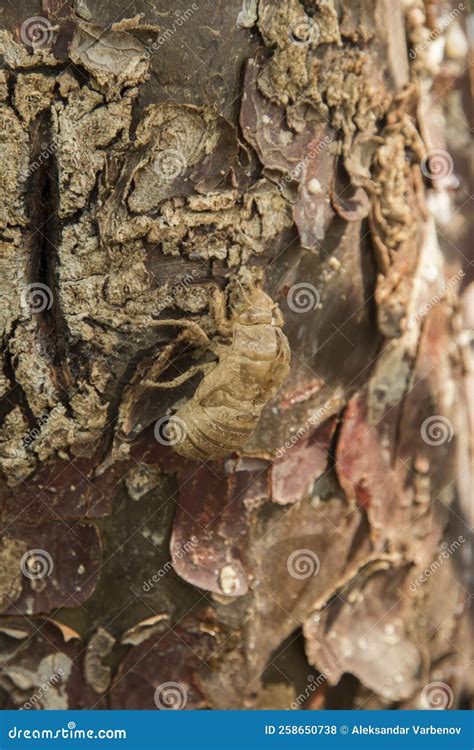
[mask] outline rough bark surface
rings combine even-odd
[[[350,0],[199,0],[177,12],[171,0],[131,3],[47,0],[5,5],[0,32],[0,284],[2,339],[0,426],[1,513],[0,560],[0,684],[5,708],[429,708],[466,706],[470,698],[469,550],[472,521],[472,264],[468,248],[468,80],[463,8],[419,1]],[[223,460],[188,461],[175,450],[187,425],[175,416],[216,362],[208,347],[230,346],[212,296],[219,289],[228,322],[257,283],[280,306],[291,351],[291,372],[240,450]],[[223,399],[249,393],[243,367],[223,387]],[[222,429],[237,429],[226,408],[217,410]],[[189,320],[206,336],[193,338]],[[184,375],[174,388],[161,385]],[[167,318],[184,324],[156,325]]]

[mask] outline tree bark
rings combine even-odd
[[[171,0],[135,1],[125,13],[114,0],[6,5],[0,39],[2,343],[0,455],[2,531],[0,539],[0,683],[4,708],[466,708],[473,694],[467,668],[470,659],[469,584],[472,471],[472,259],[469,255],[466,8],[454,4],[442,15],[439,3],[323,0],[199,0],[178,11]],[[197,365],[217,366],[207,346],[190,335],[189,320],[199,325],[213,345],[234,346],[221,330],[211,294],[222,291],[227,319],[234,322],[248,289],[261,285],[280,308],[291,351],[291,372],[243,446],[223,460],[190,461],[178,454],[184,424],[174,415],[207,376],[198,372],[174,387],[151,387],[180,377]],[[243,374],[223,385],[223,400],[251,389]],[[235,412],[220,410],[221,429],[235,429]],[[155,325],[170,318],[184,325]]]

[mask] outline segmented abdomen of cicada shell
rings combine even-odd
[[[173,446],[176,451],[187,458],[198,461],[215,460],[222,458],[241,447],[254,430],[260,417],[261,409],[239,401],[233,405],[229,404],[222,406],[202,406],[191,401],[185,404],[176,414],[176,418],[182,421],[182,431],[183,439]]]

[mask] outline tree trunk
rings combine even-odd
[[[468,254],[468,93],[463,4],[443,13],[436,2],[373,0],[199,0],[178,11],[171,0],[132,3],[125,19],[117,3],[45,0],[5,6],[0,42],[2,323],[0,466],[3,474],[0,591],[0,683],[4,708],[426,708],[466,706],[469,699],[469,506],[472,439],[469,404],[473,375],[468,324],[473,295]],[[256,352],[239,349],[237,315],[263,316],[251,291],[260,285],[280,308],[291,351],[291,371],[275,396],[266,379],[259,424],[222,459],[208,437],[236,435],[256,403],[248,374],[276,378],[277,359],[263,365],[278,319],[254,326]],[[204,461],[181,456],[191,425]],[[194,394],[215,381],[207,401]]]

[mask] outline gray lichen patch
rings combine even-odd
[[[38,46],[33,49],[27,49],[27,47],[14,39],[11,33],[4,29],[0,29],[0,55],[2,55],[6,65],[14,70],[18,68],[33,68],[43,66],[49,66],[53,68],[58,65],[58,60],[51,52],[50,48],[45,46]]]
[[[62,246],[62,221],[83,209],[89,200],[99,174],[105,168],[107,156],[127,143],[132,116],[132,102],[137,95],[136,85],[145,80],[147,66],[143,59],[143,47],[130,34],[120,31],[98,35],[96,29],[85,25],[78,28],[71,47],[71,58],[90,73],[88,84],[81,85],[74,74],[54,70],[60,64],[46,52],[28,52],[5,32],[0,34],[0,49],[11,72],[2,74],[2,102],[0,110],[2,160],[0,167],[0,226],[2,230],[2,262],[6,272],[2,276],[3,330],[10,334],[8,350],[15,380],[10,386],[22,389],[30,414],[37,421],[33,425],[24,418],[21,405],[9,411],[1,429],[2,465],[10,483],[20,482],[36,465],[36,457],[43,460],[56,453],[66,457],[69,448],[75,446],[86,452],[102,432],[106,423],[108,406],[95,389],[94,382],[102,389],[107,380],[99,364],[91,369],[90,377],[69,384],[68,409],[62,404],[67,367],[60,376],[53,361],[55,348],[62,345],[68,330],[58,330],[61,341],[45,342],[41,316],[54,306],[53,313],[57,321],[62,313],[59,307],[67,292],[67,286],[55,297],[54,279],[31,277],[41,267],[44,250],[51,256],[54,245]],[[44,179],[53,181],[52,164],[56,167],[59,182],[57,208],[53,202],[31,215],[27,198],[28,184],[45,185]],[[32,310],[29,290],[38,286],[45,294],[45,304]],[[95,269],[93,259],[88,257],[89,269],[81,266],[77,273],[84,278],[94,278]],[[39,72],[34,68],[50,66],[49,72]],[[8,76],[13,96],[9,102]],[[103,284],[108,276],[105,262]],[[84,245],[84,232],[78,241]],[[48,199],[54,200],[54,188]],[[41,227],[32,225],[37,219]]]
[[[0,612],[10,608],[19,597],[22,590],[22,583],[21,560],[22,556],[26,550],[26,544],[20,540],[14,539],[4,535],[0,541],[0,557],[1,561],[0,572]]]
[[[39,418],[45,412],[55,407],[58,402],[58,390],[53,366],[44,355],[42,344],[38,337],[36,324],[35,320],[28,320],[21,325],[10,338],[9,345],[10,352],[15,364],[15,380],[22,388],[25,394],[30,408],[34,415]],[[36,366],[32,369],[32,359]]]
[[[149,356],[150,348],[173,337],[172,331],[159,330],[151,324],[163,311],[172,309],[198,315],[206,330],[214,330],[208,307],[214,272],[242,271],[259,256],[271,256],[273,244],[293,222],[285,199],[268,178],[252,180],[240,160],[242,148],[235,127],[211,109],[169,103],[149,106],[138,119],[134,113],[141,85],[149,76],[144,46],[130,33],[138,22],[137,18],[107,31],[78,19],[68,55],[73,64],[67,69],[45,53],[27,53],[6,33],[0,37],[11,78],[11,99],[4,75],[5,98],[0,107],[4,144],[1,221],[4,230],[6,277],[4,330],[8,332],[12,386],[18,389],[19,403],[10,411],[1,431],[3,466],[12,485],[22,481],[36,466],[52,457],[91,456],[102,438],[119,403],[130,360]],[[26,292],[35,283],[46,289],[47,303],[38,311],[31,309]],[[163,259],[192,262],[196,275],[176,281],[176,266],[164,266]],[[34,197],[39,190],[49,197],[44,205]],[[16,268],[16,278],[9,277],[9,268]]]
[[[119,137],[123,143],[128,137],[128,131],[131,122],[133,93],[128,93],[119,101],[105,104],[102,95],[83,86],[79,91],[71,92],[67,105],[57,102],[52,108],[53,120],[54,143],[59,173],[59,192],[60,196],[59,217],[64,218],[69,216],[86,205],[96,181],[97,175],[104,169],[106,162],[106,153],[104,149]]]
[[[3,237],[0,241],[0,328],[2,335],[10,331],[14,322],[22,316],[22,303],[20,291],[27,286],[27,263],[28,251],[21,230],[17,228],[3,229]],[[16,289],[15,295],[11,292]]]
[[[53,94],[56,83],[55,76],[49,76],[39,73],[31,73],[25,74],[19,73],[16,80],[15,91],[13,99],[14,105],[17,111],[21,116],[25,125],[29,126],[32,121],[36,118],[38,114],[49,107],[53,100]]]
[[[19,483],[29,475],[36,466],[36,459],[28,452],[23,440],[28,434],[30,428],[28,422],[19,407],[16,407],[8,413],[4,419],[1,429],[0,436],[0,463],[8,484],[12,486]]]
[[[83,383],[70,399],[71,416],[67,415],[64,407],[60,404],[47,415],[41,428],[40,434],[32,443],[31,448],[41,461],[45,461],[48,457],[57,453],[60,457],[68,458],[68,449],[81,455],[92,455],[94,451],[94,441],[98,439],[107,421],[107,403],[104,404],[94,388]]]
[[[3,67],[0,71],[0,101],[5,101],[8,97],[9,92],[8,91],[8,86],[9,74]]]
[[[411,193],[409,166],[401,160],[410,142],[407,127],[382,133],[380,125],[394,98],[383,81],[383,70],[369,42],[357,49],[344,47],[339,27],[340,13],[333,1],[314,5],[312,16],[299,0],[286,0],[278,5],[262,0],[253,17],[271,55],[262,55],[252,68],[247,103],[251,111],[244,133],[263,163],[264,172],[251,167],[235,127],[211,108],[167,102],[138,109],[141,86],[149,76],[145,48],[132,34],[137,18],[106,31],[79,19],[69,50],[70,70],[54,64],[45,54],[24,56],[9,35],[1,37],[13,79],[0,112],[8,124],[6,135],[4,222],[9,266],[21,253],[20,277],[8,281],[5,328],[12,333],[9,347],[13,377],[24,395],[34,437],[16,458],[20,474],[51,456],[89,455],[113,423],[126,385],[136,388],[131,361],[140,373],[140,360],[152,361],[176,332],[155,327],[154,319],[181,313],[195,315],[208,334],[216,333],[208,301],[212,287],[236,275],[243,280],[251,266],[262,267],[277,254],[295,224],[304,247],[316,248],[334,216],[329,196],[334,182],[337,158],[341,153],[353,183],[371,192],[371,229],[378,254],[389,253],[378,291],[380,327],[389,335],[398,330],[405,285],[398,283],[399,266],[412,242],[412,219],[403,203]],[[31,280],[52,285],[52,311],[37,316],[15,301]],[[24,190],[43,174],[50,186],[51,211],[31,217]],[[298,168],[298,195],[293,207],[275,176]],[[22,444],[25,404],[21,402],[4,435],[9,443],[14,423],[18,430],[16,442]],[[47,163],[42,160],[37,130],[47,138]],[[190,264],[197,273],[182,283],[176,275]],[[396,310],[385,301],[395,289]],[[360,222],[368,212],[364,206],[354,217]],[[352,212],[341,207],[338,214],[346,219]],[[272,115],[279,116],[285,126],[276,127]],[[46,276],[29,279],[41,267]]]
[[[342,130],[345,135],[345,146],[348,151],[349,140],[357,128],[361,130],[373,129],[373,123],[382,117],[391,100],[373,56],[364,50],[350,50],[342,47],[338,17],[333,1],[316,5],[310,17],[299,0],[287,0],[276,7],[272,2],[262,2],[259,6],[258,26],[267,47],[273,49],[273,54],[260,74],[258,84],[261,91],[269,100],[286,106],[288,125],[298,132],[304,129],[309,106],[322,121],[329,120],[333,128]]]
[[[191,259],[206,261],[214,258],[227,262],[231,267],[246,263],[252,255],[258,256],[264,253],[268,243],[292,223],[288,205],[282,196],[268,180],[262,180],[241,196],[228,195],[235,200],[229,205],[222,200],[222,195],[207,196],[205,200],[191,197],[187,200],[175,199],[164,202],[162,206],[162,216],[157,220],[149,219],[147,239],[151,242],[161,242],[164,254],[172,253],[178,239],[183,253]],[[213,231],[211,236],[205,231],[212,227]]]
[[[15,111],[6,104],[0,104],[0,147],[1,151],[0,166],[0,230],[8,227],[25,226],[27,222],[24,199],[25,183],[23,176],[28,173],[29,163],[29,137]]]

